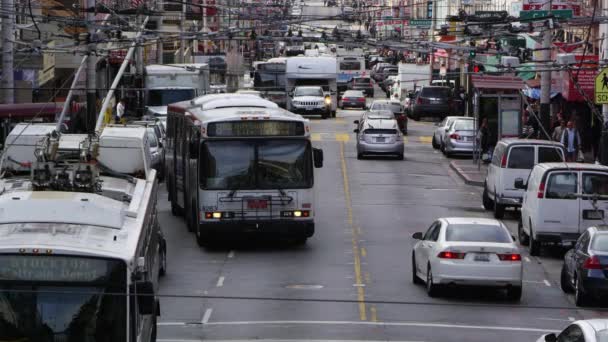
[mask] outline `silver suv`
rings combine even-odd
[[[325,119],[330,116],[331,110],[331,97],[326,96],[321,86],[301,86],[294,89],[290,103],[290,110],[294,113],[305,115],[321,115],[323,119]]]

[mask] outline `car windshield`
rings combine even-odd
[[[370,110],[376,111],[381,110],[387,110],[393,112],[391,113],[396,113],[400,112],[401,108],[400,104],[396,103],[384,102],[373,102],[371,106],[370,105]]]
[[[439,87],[426,87],[421,90],[421,92],[420,96],[424,97],[433,98],[448,98],[450,94],[450,92],[449,88]]]
[[[376,110],[378,111],[373,111],[368,114],[367,117],[369,119],[393,119],[394,117],[394,115],[392,111],[386,110]]]
[[[201,185],[204,189],[213,190],[238,189],[261,189],[308,188],[312,186],[312,166],[310,146],[306,140],[283,140],[279,139],[258,141],[253,140],[221,141],[208,141],[203,144],[202,164],[206,166],[201,168]]]
[[[475,129],[474,124],[474,120],[457,120],[454,124],[454,130],[473,130]]]
[[[340,70],[349,71],[356,71],[361,69],[362,63],[359,61],[341,61],[339,64],[339,66]]]
[[[513,241],[512,240],[508,232],[502,227],[495,225],[473,224],[449,224],[446,230],[446,241],[471,242],[509,243]]]
[[[608,252],[608,234],[598,234],[596,235],[595,235],[592,241],[591,246],[590,248],[595,251],[604,252]]]
[[[125,296],[115,294],[126,293],[126,268],[122,262],[116,262],[107,260],[57,256],[28,256],[2,255],[0,259],[0,279],[12,279],[0,281],[0,341],[86,341],[93,342],[126,341],[127,301]],[[71,287],[70,283],[80,284]]]
[[[319,88],[297,88],[295,92],[295,96],[323,96],[323,91]]]
[[[354,84],[370,84],[371,81],[370,78],[355,78],[353,79]]]
[[[166,106],[170,104],[182,101],[190,100],[194,98],[195,94],[193,89],[153,89],[149,90],[148,97],[148,106]]]

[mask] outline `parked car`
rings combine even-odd
[[[608,276],[603,272],[608,266],[608,226],[599,226],[597,227],[589,227],[578,239],[574,247],[567,252],[564,257],[564,263],[562,267],[560,281],[562,290],[567,293],[575,293],[575,302],[577,306],[585,306],[589,304],[592,299],[598,299],[605,298],[608,293]]]
[[[357,150],[357,159],[361,159],[366,155],[394,155],[401,160],[403,159],[404,147],[402,134],[398,131],[398,122],[393,118],[389,119],[366,119],[362,122],[357,119],[354,123],[359,126],[353,131],[357,134],[356,144]]]
[[[382,74],[382,70],[386,67],[394,67],[391,63],[383,62],[379,62],[371,69],[370,74],[373,79],[378,82],[380,79],[380,75]]]
[[[497,218],[503,218],[505,208],[509,207],[520,208],[523,194],[523,190],[514,188],[514,182],[516,178],[528,179],[529,174],[534,166],[539,163],[556,162],[564,161],[565,150],[562,144],[555,142],[545,140],[523,139],[510,139],[501,139],[495,147],[491,162],[488,166],[488,169],[484,184],[484,191],[482,197],[483,206],[487,210],[494,210],[494,216]]]
[[[425,233],[420,232],[414,233],[412,237],[417,240],[412,253],[412,281],[416,284],[425,283],[428,295],[432,297],[438,296],[444,285],[465,285],[488,286],[504,288],[509,299],[519,301],[522,294],[522,277],[523,269],[520,253],[508,230],[502,222],[494,219],[476,218],[440,218],[433,222]]]
[[[387,93],[387,98],[390,98],[390,91],[392,87],[398,80],[398,76],[396,75],[388,75],[383,81],[379,83],[380,88],[386,93]]]
[[[455,119],[462,118],[462,116],[448,116],[441,121],[434,124],[437,126],[433,133],[432,144],[433,149],[439,149],[443,145],[443,141],[444,135]]]
[[[393,114],[395,119],[398,123],[400,131],[405,135],[407,135],[408,129],[408,119],[405,114],[403,106],[396,100],[386,100],[383,99],[379,100],[374,100],[369,107],[369,111],[390,110]]]
[[[418,120],[422,117],[436,117],[440,119],[445,118],[450,111],[451,91],[450,87],[432,86],[423,86],[416,98],[414,102],[411,115],[414,120]]]
[[[377,55],[370,55],[366,60],[366,69],[370,69],[371,70],[376,64],[381,63],[385,63],[386,59],[387,58]]]
[[[364,92],[365,96],[372,97],[374,96],[374,86],[371,77],[367,76],[357,76],[352,78],[348,84],[348,88],[352,90],[360,90]]]
[[[539,255],[542,244],[552,243],[562,245],[573,244],[587,227],[593,226],[603,221],[608,210],[608,166],[578,163],[542,163],[534,166],[527,181],[522,178],[517,178],[514,183],[514,188],[525,189],[522,201],[521,218],[518,231],[522,245],[529,245],[530,254],[534,256]]]
[[[398,68],[395,66],[391,64],[392,65],[381,67],[375,74],[375,79],[379,84],[383,84],[384,81],[390,76],[397,76],[398,74]],[[386,86],[386,84],[383,85]]]
[[[153,127],[147,127],[149,145],[151,157],[151,167],[157,171],[157,177],[160,183],[164,180],[164,171],[165,159],[164,146],[159,140],[157,136]]]
[[[454,154],[471,154],[474,152],[476,135],[475,120],[469,117],[459,117],[453,121],[445,132],[442,141],[441,150],[448,158]]]
[[[340,108],[343,109],[348,107],[355,108],[365,109],[366,105],[366,98],[362,91],[356,90],[347,90],[342,96],[340,100]]]
[[[542,335],[536,342],[605,342],[608,335],[608,320],[604,319],[590,319],[588,320],[581,320],[570,323],[563,331],[556,335],[555,333],[550,333]]]

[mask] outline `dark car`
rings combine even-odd
[[[362,91],[366,95],[364,96],[373,97],[374,95],[374,88],[373,83],[371,77],[365,76],[360,76],[358,77],[353,77],[349,83],[348,88],[352,90],[358,90]]]
[[[342,96],[340,104],[340,108],[343,109],[348,107],[353,108],[358,108],[365,109],[366,105],[366,98],[362,91],[358,90],[347,90]]]
[[[380,68],[380,70],[375,74],[375,78],[377,82],[381,83],[389,77],[387,76],[398,75],[398,69],[396,66],[390,65],[391,66],[387,66]]]
[[[411,116],[414,120],[418,120],[422,117],[435,117],[442,119],[450,113],[452,96],[450,88],[441,86],[424,86],[417,95],[413,104]]]
[[[404,107],[396,100],[388,100],[381,99],[377,100],[374,100],[368,109],[370,112],[374,112],[386,110],[390,110],[393,114],[395,119],[396,119],[402,134],[407,135],[408,125],[408,119],[404,111]]]
[[[584,306],[589,304],[591,299],[607,298],[608,294],[608,226],[601,227],[591,227],[581,234],[574,247],[566,253],[561,273],[561,287],[564,292],[569,293],[575,292],[575,301],[577,306]]]

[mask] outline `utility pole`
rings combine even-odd
[[[608,104],[603,104],[602,107],[603,122],[602,133],[600,143],[599,153],[598,157],[601,164],[608,165]],[[600,25],[600,32],[603,32],[603,47],[601,57],[601,61],[605,61],[608,57],[608,24],[605,23]],[[600,9],[608,9],[608,0],[603,0]],[[600,63],[600,70],[606,67],[606,64],[602,65]]]
[[[10,104],[14,103],[14,65],[13,46],[15,18],[13,14],[15,10],[14,0],[2,0],[2,54],[2,80],[1,84],[4,89],[3,103]]]
[[[551,74],[547,67],[547,63],[551,58],[552,30],[548,27],[544,27],[542,46],[543,49],[541,54],[542,68],[546,70],[541,72],[541,86],[540,109],[540,121],[539,126],[543,128],[541,131],[550,132],[550,117],[551,113],[550,108]],[[543,10],[544,10],[551,14],[552,1],[546,1],[543,6]],[[542,138],[549,139],[549,137],[544,137]]]
[[[186,15],[186,2],[185,0],[182,4],[181,18],[179,27],[180,29],[180,35],[178,53],[178,57],[176,61],[178,63],[183,63],[185,62],[184,57],[185,45],[186,43],[184,37],[184,30]]]
[[[93,52],[93,44],[90,43],[87,47],[88,48],[89,56],[86,62],[86,83],[87,93],[86,97],[87,101],[87,113],[85,123],[86,131],[90,132],[93,127],[92,126],[95,121],[97,96],[96,95],[97,86],[96,77],[96,72],[97,58]],[[88,25],[88,30],[89,38],[92,39],[95,34],[95,29],[94,25],[95,21],[95,11],[91,10],[96,6],[96,0],[86,0],[86,17]]]

